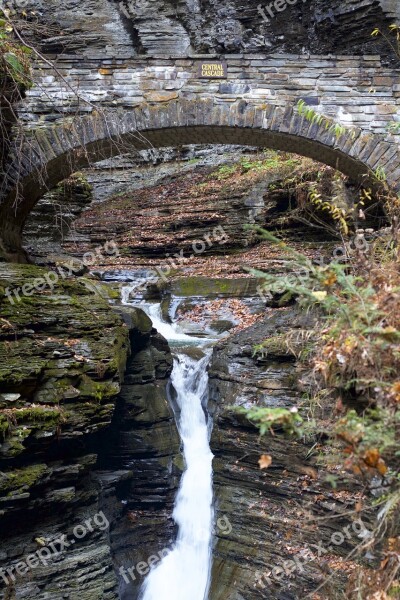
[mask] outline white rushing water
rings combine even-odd
[[[163,320],[161,310],[161,303],[146,303],[142,301],[137,306],[146,312],[152,321],[154,326],[161,335],[171,342],[184,342],[192,344],[198,339],[179,331],[179,327],[175,324],[168,323]],[[130,300],[131,294],[137,289],[138,283],[124,285],[121,290],[121,300],[123,304],[132,305],[136,304]]]
[[[186,467],[176,499],[173,517],[178,526],[178,535],[174,548],[148,576],[144,583],[141,596],[141,600],[207,600],[211,568],[211,550],[213,513],[212,502],[213,498],[212,487],[212,455],[209,445],[209,434],[205,414],[202,405],[207,397],[208,385],[207,367],[209,355],[196,362],[184,354],[178,354],[175,358],[171,380],[177,395],[177,403],[180,409],[179,429],[182,441]]]
[[[207,404],[208,392],[208,377],[207,368],[211,352],[205,349],[206,355],[199,360],[194,360],[183,352],[175,353],[171,382],[176,392],[176,403],[179,409],[178,429],[181,437],[186,468],[182,477],[173,512],[173,517],[178,527],[177,539],[173,547],[165,557],[149,574],[143,584],[140,596],[141,600],[207,600],[210,580],[212,553],[211,549],[213,521],[212,455],[209,444],[209,430],[204,408]],[[151,319],[155,328],[174,346],[196,343],[203,348],[207,340],[195,338],[180,332],[178,326],[164,322],[161,313],[160,304],[141,304],[139,305]],[[122,289],[122,302],[135,305],[128,300],[133,286],[127,286]]]
[[[149,316],[158,332],[169,341],[174,342],[181,342],[192,343],[197,339],[180,332],[175,324],[166,323],[162,318],[161,311],[161,304],[150,304],[148,305],[143,305],[142,308]]]

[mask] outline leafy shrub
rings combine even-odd
[[[303,419],[295,406],[291,409],[277,408],[253,407],[249,409],[242,407],[234,407],[233,410],[239,414],[243,414],[260,429],[260,435],[264,435],[268,432],[273,432],[273,430],[277,428],[281,429],[286,433],[290,435],[297,434],[295,435],[301,436],[303,432],[302,429]]]

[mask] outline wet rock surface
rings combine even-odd
[[[124,307],[122,311],[129,326],[131,319],[135,324],[130,333],[131,346],[134,350],[128,362],[123,385],[117,403],[115,416],[105,444],[100,453],[101,477],[110,477],[116,469],[128,470],[131,475],[118,491],[118,500],[111,494],[110,499],[117,517],[113,523],[110,538],[115,567],[119,576],[119,599],[136,598],[145,575],[149,570],[148,562],[151,557],[158,559],[171,547],[175,538],[175,528],[172,516],[173,505],[183,467],[180,451],[180,441],[173,412],[168,400],[167,387],[169,375],[172,369],[172,359],[167,342],[153,328],[150,320],[141,310]],[[121,568],[125,569],[125,576],[121,574]]]

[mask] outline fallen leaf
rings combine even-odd
[[[327,277],[323,282],[325,286],[329,287],[335,284],[337,280],[335,273],[328,273]]]
[[[314,479],[318,479],[318,474],[317,470],[312,467],[306,466],[302,466],[300,471],[307,475],[311,478]]]
[[[259,461],[258,460],[259,467],[260,469],[264,469],[269,468],[269,467],[272,463],[272,457],[269,455],[263,454],[262,456],[261,454]]]
[[[46,542],[44,538],[40,537],[36,537],[38,538],[35,538],[35,542],[39,545],[43,547],[46,546]]]
[[[386,474],[388,470],[388,468],[383,459],[379,458],[378,462],[376,467],[378,471],[382,476]]]
[[[364,455],[364,461],[368,466],[373,467],[377,467],[377,466],[380,456],[379,450],[377,448],[373,448],[368,450],[367,450]]]
[[[362,511],[363,507],[363,503],[361,501],[357,501],[359,502],[356,502],[355,506],[355,510],[358,514],[359,513]]]
[[[380,569],[384,569],[389,561],[389,558],[387,557],[381,561],[380,565]]]

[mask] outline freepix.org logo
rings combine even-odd
[[[285,11],[288,7],[295,5],[299,2],[305,3],[308,0],[274,0],[274,2],[270,2],[268,5],[264,6],[261,4],[258,5],[257,9],[260,14],[265,22],[270,23],[272,18],[273,20],[276,16],[276,13]],[[266,12],[268,13],[269,17],[267,16]]]

